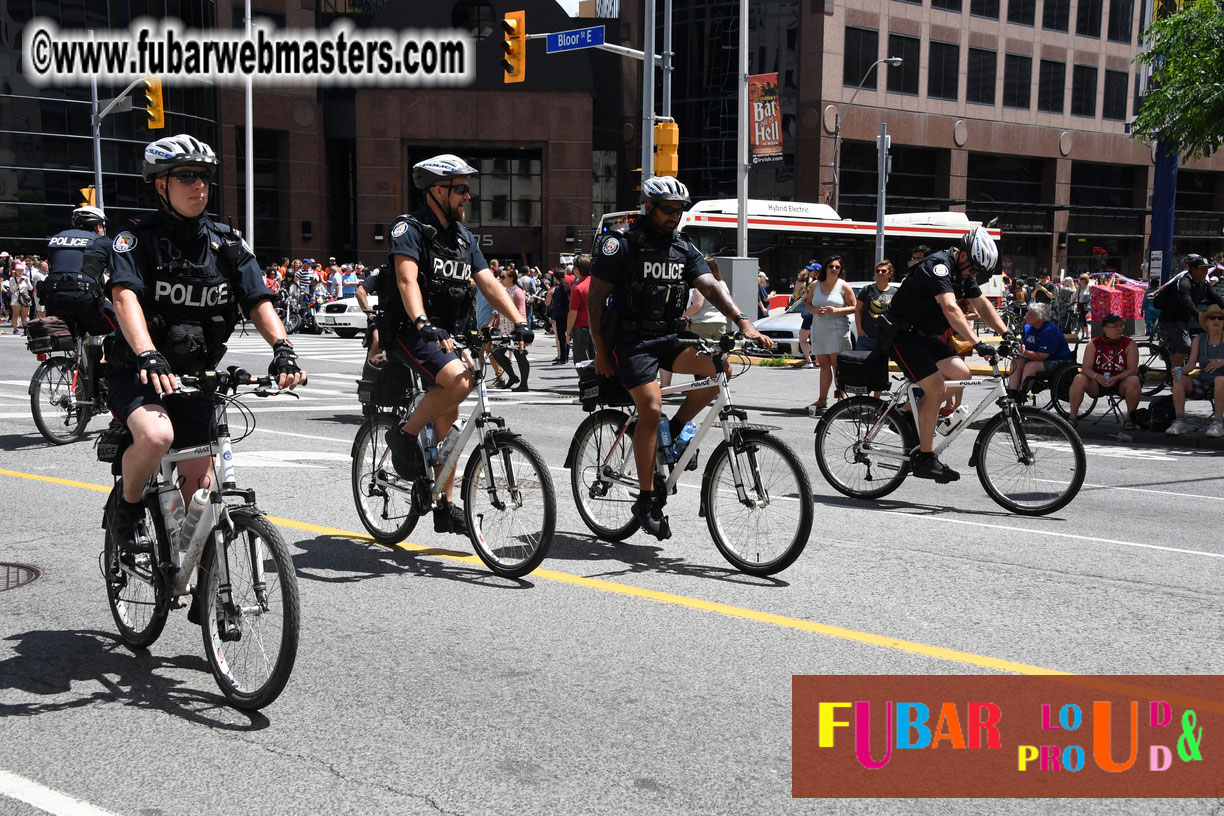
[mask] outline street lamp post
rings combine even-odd
[[[855,98],[874,69],[881,63],[896,67],[903,63],[903,58],[894,56],[877,60],[870,66],[856,88],[845,108],[836,120],[833,165],[833,197],[832,206],[836,211],[839,206],[840,185],[839,181],[840,161],[840,132],[845,118],[854,103]]]

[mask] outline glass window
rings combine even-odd
[[[869,76],[868,71],[878,59],[878,34],[876,30],[851,27],[847,27],[845,34],[845,49],[843,69],[843,85],[851,87],[860,87],[876,90],[878,72],[872,70]]]
[[[1008,7],[1007,18],[1008,22],[1030,26],[1035,25],[1035,18],[1036,0],[1008,0]]]
[[[975,16],[984,17],[997,20],[999,16],[999,0],[970,0],[970,15]]]
[[[961,0],[931,0],[931,7],[959,13],[962,8]]]
[[[968,54],[968,66],[966,88],[966,102],[994,105],[995,96],[997,54],[993,51],[974,48],[970,48]]]
[[[928,85],[928,97],[954,100],[958,98],[959,56],[959,45],[932,41],[929,47],[930,51]]]
[[[902,57],[903,63],[899,66],[889,66],[887,73],[887,90],[892,93],[900,93],[917,95],[919,91],[920,49],[920,40],[917,38],[894,34],[890,34],[888,42],[888,57]]]
[[[1040,64],[1037,106],[1040,111],[1059,113],[1064,112],[1065,63],[1048,60],[1041,60]]]
[[[1104,77],[1104,87],[1102,115],[1104,119],[1124,120],[1126,116],[1127,86],[1128,77],[1126,72],[1106,70]]]
[[[1140,74],[1136,72],[1134,78],[1134,94],[1133,101],[1132,116],[1137,116],[1143,105],[1144,97],[1142,92],[1143,90]]]
[[[1133,18],[1134,0],[1110,0],[1110,9],[1107,36],[1109,40],[1115,42],[1126,43],[1130,41]]]
[[[1005,65],[1003,89],[1003,105],[1007,107],[1029,109],[1030,103],[1032,59],[1026,56],[1007,54],[1005,58]]]
[[[1044,0],[1042,25],[1043,29],[1067,32],[1069,27],[1070,0]]]
[[[1096,117],[1097,85],[1098,68],[1090,66],[1075,65],[1073,69],[1071,103],[1071,115]]]
[[[1102,7],[1102,0],[1078,0],[1077,13],[1077,26],[1076,31],[1077,35],[1095,38],[1100,38]]]

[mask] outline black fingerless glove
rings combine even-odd
[[[167,360],[161,352],[154,349],[139,354],[137,358],[139,370],[144,371],[150,378],[160,375],[172,375],[172,370]]]
[[[534,340],[534,333],[530,328],[526,322],[519,322],[514,325],[510,335],[512,340],[525,344],[531,344]]]
[[[993,346],[984,342],[979,342],[974,345],[975,353],[984,358],[993,358],[998,356],[998,350]]]
[[[428,342],[443,342],[451,338],[450,333],[443,329],[427,322],[420,325],[417,329],[418,333],[422,339]]]
[[[274,357],[268,368],[269,377],[278,377],[282,374],[289,375],[299,374],[301,370],[297,363],[297,356],[293,348],[287,340],[278,340],[273,347]]]

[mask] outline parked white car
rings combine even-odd
[[[367,317],[354,297],[347,297],[321,305],[315,312],[316,325],[320,328],[330,330],[340,337],[345,338],[356,337],[367,328]],[[378,296],[371,294],[368,299],[372,309],[377,306]]]

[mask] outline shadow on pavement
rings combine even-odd
[[[498,577],[481,566],[473,566],[448,560],[437,560],[425,557],[432,555],[471,556],[470,552],[436,548],[417,551],[334,535],[322,535],[299,540],[292,545],[303,551],[293,555],[294,565],[300,578],[319,582],[343,584],[375,578],[408,574],[457,581],[495,589],[524,589],[535,586],[529,580]]]
[[[16,691],[39,696],[40,700],[17,703],[0,702],[0,717],[21,716],[27,717],[111,702],[163,712],[197,724],[229,731],[258,731],[269,726],[268,718],[257,712],[244,712],[231,708],[223,695],[185,687],[181,681],[158,674],[159,668],[197,672],[202,683],[213,683],[210,667],[203,656],[160,657],[143,650],[131,653],[111,632],[38,630],[12,635],[5,640],[14,644],[15,655],[0,662],[0,673],[7,696]],[[224,710],[226,717],[211,716],[215,710]],[[229,721],[235,716],[244,722]]]
[[[1003,518],[1021,518],[1025,517],[1000,509],[996,510],[968,509],[954,505],[940,505],[928,503],[908,502],[885,498],[870,500],[863,500],[837,495],[819,495],[815,497],[816,504],[861,509],[870,509],[899,512],[903,511],[915,515],[952,515],[978,518],[982,517]],[[1058,515],[1042,517],[1058,520]]]
[[[13,452],[43,448],[50,448],[55,447],[44,439],[34,427],[31,419],[30,432],[25,434],[12,434],[0,435],[0,451]],[[92,448],[94,435],[88,429],[79,441],[74,444]],[[99,432],[103,429],[99,428]]]
[[[786,587],[790,584],[776,577],[758,577],[742,573],[732,568],[708,566],[690,563],[679,557],[663,557],[667,542],[644,544],[628,542],[606,542],[592,536],[556,532],[545,565],[552,560],[565,561],[615,561],[625,565],[621,570],[616,568],[590,573],[581,573],[588,578],[606,578],[629,574],[648,573],[667,574],[702,578],[760,587]],[[714,544],[711,540],[708,544],[711,555],[720,557]]]

